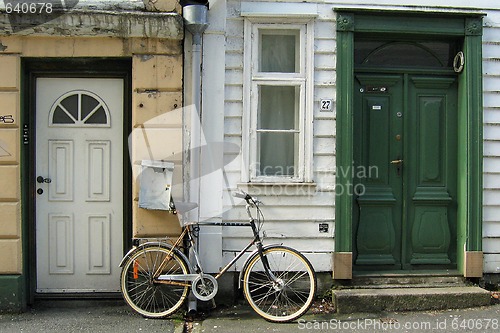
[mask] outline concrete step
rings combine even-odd
[[[385,289],[390,288],[406,288],[415,287],[422,288],[445,287],[458,287],[467,286],[468,284],[465,278],[461,276],[449,276],[447,275],[441,276],[403,275],[405,276],[397,275],[383,275],[379,276],[361,276],[355,277],[351,280],[336,284],[336,289],[354,289],[377,288]]]
[[[371,313],[389,311],[411,311],[430,310],[453,309],[484,306],[490,304],[490,292],[478,287],[472,286],[454,286],[450,287],[419,288],[421,287],[393,288],[388,289],[378,288],[350,289],[333,290],[333,301],[336,307],[337,313],[353,313],[366,312]]]

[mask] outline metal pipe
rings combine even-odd
[[[207,7],[203,5],[191,5],[183,7],[183,14],[186,29],[192,33],[192,58],[191,67],[192,73],[191,78],[192,82],[191,89],[191,100],[198,113],[199,119],[195,119],[201,124],[202,119],[201,100],[201,88],[202,44],[202,35],[208,26],[207,19]],[[200,195],[200,188],[199,183],[200,179],[201,157],[201,126],[191,133],[191,146],[198,149],[190,149],[194,156],[191,156],[191,171],[190,182],[195,181],[197,186],[194,187],[197,189],[196,193],[190,193],[190,201],[199,203]],[[192,291],[188,297],[188,313],[192,314],[197,312],[197,300]],[[189,255],[190,262],[196,268],[196,261],[191,252]],[[195,218],[199,221],[199,209],[200,205],[198,205],[198,211]],[[195,242],[194,247],[199,245]]]

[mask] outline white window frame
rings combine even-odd
[[[242,132],[242,148],[243,164],[241,177],[243,182],[260,183],[295,183],[312,182],[313,149],[312,145],[313,125],[313,96],[314,50],[313,22],[310,18],[306,19],[276,18],[253,18],[245,18],[244,49],[244,82]],[[257,174],[258,151],[257,142],[257,119],[259,98],[258,93],[259,85],[296,86],[300,88],[299,99],[299,122],[298,126],[299,136],[295,169],[296,176],[265,176]],[[277,73],[259,72],[259,30],[275,30],[299,31],[299,73]]]

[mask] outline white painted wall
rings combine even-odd
[[[225,172],[229,184],[224,193],[224,221],[242,221],[247,219],[243,206],[233,207],[231,192],[236,191],[240,188],[251,193],[262,193],[258,196],[265,204],[262,209],[266,218],[265,228],[267,236],[265,244],[280,243],[294,247],[306,254],[318,271],[331,271],[331,254],[334,248],[334,209],[335,200],[333,192],[335,164],[335,112],[319,113],[319,99],[324,98],[335,99],[335,15],[330,5],[319,6],[318,15],[314,28],[315,42],[314,61],[315,65],[314,86],[314,105],[313,178],[316,186],[290,185],[286,190],[306,194],[292,195],[280,195],[284,188],[261,185],[248,188],[241,183],[242,160],[239,151],[225,151],[224,159],[231,162],[226,165]],[[226,43],[225,103],[224,136],[225,141],[242,146],[242,124],[243,112],[249,112],[243,109],[244,20],[240,15],[240,0],[227,0]],[[251,231],[243,228],[223,227],[223,242],[224,262],[228,262],[234,255],[249,239]],[[319,233],[319,223],[328,223],[329,233]],[[312,195],[307,194],[312,191]]]
[[[313,177],[316,187],[308,187],[314,195],[279,195],[279,189],[267,186],[253,186],[250,193],[262,192],[259,197],[266,205],[262,208],[266,217],[267,243],[283,243],[294,247],[306,253],[317,271],[331,271],[331,254],[334,248],[335,194],[334,190],[335,168],[335,112],[327,113],[319,111],[319,100],[325,98],[336,99],[336,58],[335,15],[333,7],[375,8],[408,11],[454,11],[485,12],[483,45],[484,99],[484,213],[483,249],[485,254],[484,273],[500,273],[500,3],[495,0],[457,0],[452,2],[443,0],[413,0],[399,6],[400,0],[365,1],[361,0],[313,1],[291,0],[286,3],[317,3],[317,16],[314,23],[314,87],[313,108],[314,112],[313,155]],[[204,90],[208,82],[219,84],[222,79],[224,87],[224,141],[242,146],[242,114],[249,111],[243,109],[244,79],[244,19],[240,16],[241,0],[214,0],[215,5],[225,6],[225,31],[219,31],[219,36],[224,36],[225,76],[204,77]],[[241,181],[241,148],[224,151],[224,176],[228,186],[224,185],[222,216],[224,221],[242,221],[247,219],[242,205],[234,207],[231,192],[247,188]],[[251,235],[250,230],[231,227],[222,227],[223,263],[228,262]],[[222,57],[212,52],[212,59],[206,55],[204,60],[205,64],[220,61]],[[329,233],[318,233],[318,223],[329,223]],[[211,196],[208,192],[201,195]]]
[[[496,2],[497,10],[487,11],[487,15],[484,20],[483,43],[483,88],[484,92],[483,99],[484,111],[483,115],[484,119],[484,164],[483,216],[483,237],[484,273],[500,273],[500,9],[500,3]]]

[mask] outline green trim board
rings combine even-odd
[[[347,170],[352,166],[353,160],[353,85],[354,79],[353,75],[354,71],[353,61],[354,57],[354,33],[348,29],[353,26],[349,24],[351,16],[338,17],[338,21],[345,23],[344,30],[337,34],[337,112],[336,129],[337,134],[336,151],[336,184],[340,184],[344,186],[353,182],[348,173],[340,172],[338,170]],[[352,232],[352,205],[353,197],[349,195],[336,196],[335,210],[336,208],[335,231],[335,252],[352,252],[352,237],[348,237]]]
[[[482,63],[481,45],[482,19],[480,15],[468,17],[456,14],[450,15],[425,13],[405,14],[380,11],[376,12],[357,12],[351,11],[337,11],[337,149],[336,170],[352,167],[354,150],[353,126],[354,54],[354,40],[356,35],[411,39],[417,37],[462,38],[465,57],[465,69],[458,77],[458,161],[460,161],[457,172],[457,259],[458,269],[463,273],[464,251],[481,251],[482,209]],[[353,198],[346,195],[336,197],[335,252],[353,252],[352,236],[353,206]],[[337,172],[336,179],[338,185],[345,186],[352,183],[352,179]]]
[[[35,180],[36,176],[35,149],[35,81],[37,77],[85,77],[120,78],[124,80],[123,151],[123,222],[123,254],[131,247],[132,231],[132,173],[129,156],[128,143],[128,137],[132,129],[131,79],[132,63],[131,58],[23,58],[21,66],[22,70],[21,109],[22,126],[28,131],[29,143],[24,145],[21,141],[21,182],[22,190],[21,194],[22,206],[23,254],[23,285],[25,298],[24,303],[33,304],[35,300],[36,278],[35,211]]]

